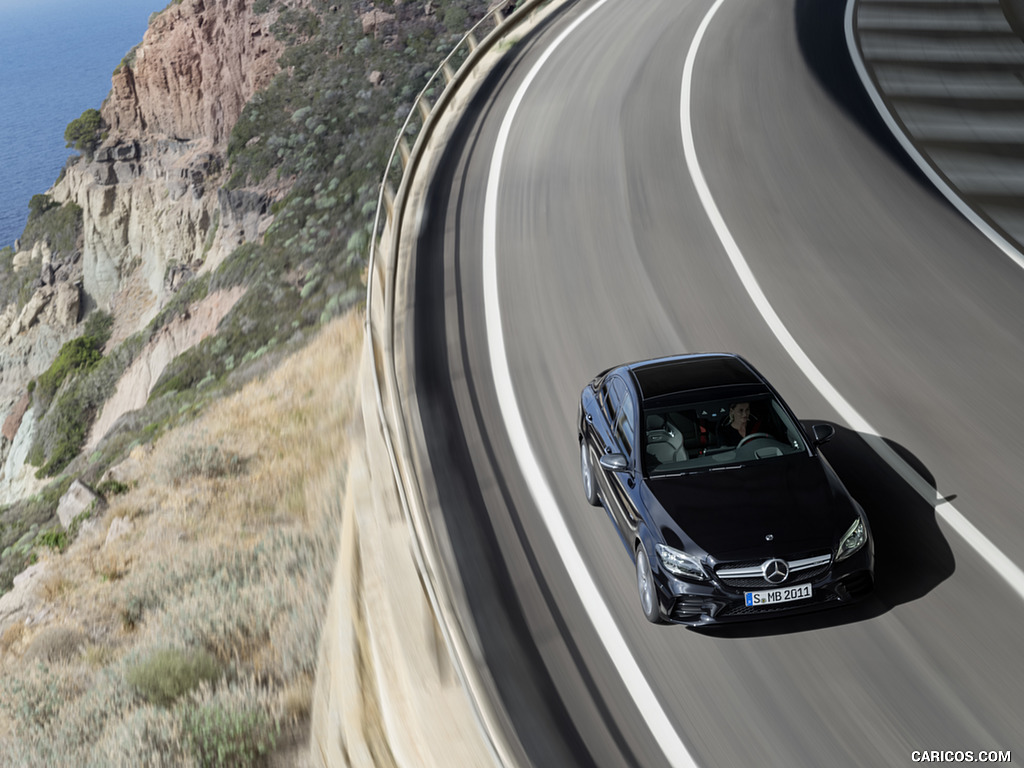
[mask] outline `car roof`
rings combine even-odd
[[[632,374],[638,386],[642,400],[647,402],[664,397],[686,393],[696,393],[702,390],[742,387],[746,385],[757,385],[763,388],[768,384],[759,373],[741,357],[731,354],[698,354],[662,358],[638,362],[625,366]]]

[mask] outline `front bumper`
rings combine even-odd
[[[840,563],[832,563],[827,570],[810,581],[812,592],[810,598],[758,607],[747,606],[745,602],[745,589],[727,585],[716,579],[705,582],[691,582],[676,578],[662,571],[653,574],[657,585],[662,614],[667,621],[693,627],[699,627],[752,620],[782,617],[854,602],[871,592],[874,584],[874,565],[873,544],[870,539],[861,550]],[[797,578],[791,584],[807,583]]]

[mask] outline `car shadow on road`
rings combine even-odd
[[[937,522],[935,503],[902,477],[869,443],[870,438],[835,423],[836,435],[821,450],[849,491],[862,506],[868,518],[875,541],[875,590],[858,603],[790,617],[701,629],[702,634],[734,638],[763,636],[803,632],[873,619],[904,603],[919,599],[951,576],[955,569],[955,560],[951,549]],[[934,478],[917,458],[902,446],[883,438],[884,443],[920,476],[933,491],[937,486]],[[822,420],[804,422],[807,427]]]

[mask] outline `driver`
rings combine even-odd
[[[720,446],[736,446],[745,437],[758,431],[750,420],[751,413],[749,401],[730,404],[728,415],[719,427],[718,436]]]

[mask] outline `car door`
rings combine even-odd
[[[636,531],[638,518],[636,505],[639,501],[638,444],[637,416],[638,410],[635,395],[621,378],[616,377],[611,383],[612,398],[617,401],[617,407],[607,437],[603,454],[622,454],[626,459],[626,468],[619,470],[611,470],[600,467],[598,474],[604,498],[609,509],[625,540],[631,543]]]
[[[616,452],[614,433],[615,424],[619,411],[619,406],[626,387],[614,374],[607,377],[597,390],[594,406],[588,409],[588,420],[591,429],[584,431],[593,448],[593,467],[601,498],[614,516],[609,482],[605,471],[598,463],[602,456]]]

